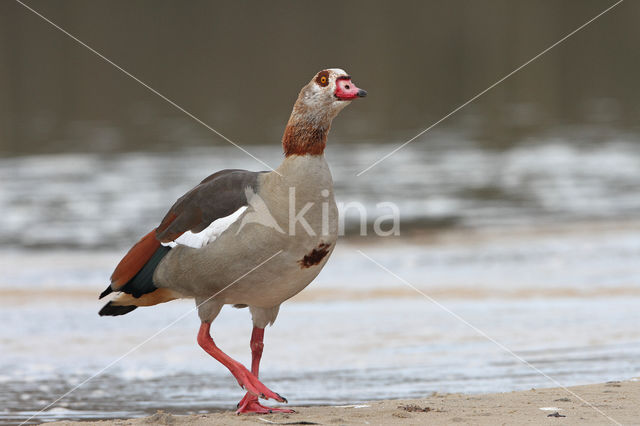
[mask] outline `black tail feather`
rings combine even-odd
[[[99,312],[99,316],[118,316],[126,314],[136,309],[138,306],[121,306],[113,305],[112,302],[108,302]]]
[[[110,285],[99,295],[99,299],[101,299],[113,292],[113,288],[112,290],[111,285]]]
[[[143,295],[157,290],[157,288],[153,282],[153,274],[156,268],[165,255],[170,251],[171,247],[160,246],[147,262],[133,278],[118,290],[125,293],[130,294],[137,298]]]
[[[153,274],[156,268],[165,255],[170,251],[171,247],[160,246],[146,263],[130,281],[116,291],[123,292],[131,295],[136,298],[138,298],[145,294],[153,292],[158,289],[153,282]],[[114,305],[109,301],[99,312],[99,316],[117,316],[127,314],[138,307],[133,305],[123,306]],[[115,291],[109,285],[100,295],[99,300]]]

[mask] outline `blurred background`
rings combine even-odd
[[[370,96],[351,105],[335,121],[327,147],[339,202],[361,202],[367,209],[369,236],[359,236],[356,212],[345,211],[347,235],[316,282],[283,308],[275,327],[267,331],[264,367],[265,383],[295,404],[345,403],[377,398],[417,397],[434,392],[490,392],[554,385],[358,254],[361,249],[565,385],[630,378],[638,375],[640,278],[640,96],[639,3],[624,2],[359,178],[356,174],[614,3],[602,0],[391,2],[36,1],[27,4],[273,167],[282,160],[280,138],[299,89],[324,67],[344,67]],[[16,2],[0,1],[0,254],[0,346],[0,422],[26,418],[191,308],[191,302],[176,302],[116,318],[98,319],[96,295],[105,287],[113,267],[130,245],[158,223],[171,203],[207,175],[222,168],[265,169],[261,165]],[[41,414],[36,419],[112,417],[143,414],[161,408],[175,413],[231,408],[241,396],[230,375],[194,345],[198,320],[195,313]],[[222,347],[247,362],[250,318],[246,311],[225,310],[216,322]],[[383,201],[394,202],[401,211],[401,237],[377,238],[371,228]]]

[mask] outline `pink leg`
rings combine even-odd
[[[238,409],[236,412],[237,414],[246,413],[256,413],[265,414],[275,412],[291,413],[295,412],[294,410],[264,406],[259,403],[257,397],[248,392],[237,405]],[[264,328],[253,327],[250,345],[252,353],[252,366],[251,373],[257,378],[259,374],[259,366],[264,345],[263,342]]]
[[[204,350],[221,363],[226,366],[236,379],[241,387],[247,390],[249,394],[253,395],[257,400],[258,396],[265,399],[272,398],[280,402],[286,402],[286,399],[282,397],[278,394],[270,390],[258,380],[257,376],[248,371],[244,366],[227,355],[216,346],[210,334],[210,323],[203,322],[198,333],[198,343]]]

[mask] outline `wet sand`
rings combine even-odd
[[[311,406],[289,407],[296,410],[295,414],[235,415],[233,411],[217,413],[176,416],[162,411],[144,418],[91,422],[105,425],[177,424],[210,425],[219,424],[232,425],[265,424],[293,425],[298,424],[382,424],[386,425],[401,424],[466,424],[483,425],[518,424],[637,424],[640,418],[640,380],[570,387],[570,389],[554,388],[481,395],[449,394],[435,394],[422,399],[377,401],[345,406]],[[56,422],[51,425],[77,425],[83,422]]]

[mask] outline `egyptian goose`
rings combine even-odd
[[[222,170],[208,177],[178,200],[170,209],[159,226],[134,245],[120,262],[111,276],[111,283],[99,298],[118,292],[98,313],[102,316],[125,315],[140,306],[150,306],[180,298],[194,298],[201,322],[197,338],[199,345],[214,358],[227,367],[247,393],[239,403],[237,413],[292,412],[285,409],[260,405],[258,398],[287,402],[285,398],[267,388],[258,378],[263,345],[264,328],[275,321],[281,303],[300,292],[318,275],[334,249],[338,231],[338,212],[334,198],[332,177],[324,155],[327,136],[333,119],[353,99],[366,96],[366,92],[357,87],[341,68],[320,71],[300,92],[283,135],[284,160],[276,170],[269,172],[254,172],[243,170]],[[218,349],[210,334],[211,324],[225,304],[249,308],[254,323],[250,344],[252,355],[251,371]]]

